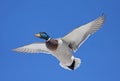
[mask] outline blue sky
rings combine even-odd
[[[120,39],[119,34],[120,36],[120,15],[120,7],[119,5],[120,1],[118,0],[62,0],[9,0],[0,0],[0,81],[120,81],[119,75],[120,75]],[[47,32],[52,38],[62,37],[75,28],[88,22],[98,17],[103,13],[105,13],[106,17],[106,21],[102,28],[89,38],[79,49],[74,55],[82,59],[82,63],[81,65],[77,70],[73,71],[66,70],[60,67],[59,65],[59,61],[55,58],[49,55],[41,54],[26,54],[18,53],[11,51],[11,49],[28,44],[35,42],[44,42],[44,41],[33,36],[37,33],[43,31]]]

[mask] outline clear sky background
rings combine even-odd
[[[120,1],[118,0],[0,0],[0,81],[120,81]],[[77,27],[95,19],[101,15],[103,13],[105,13],[106,17],[106,21],[102,28],[89,38],[79,49],[74,55],[77,57],[81,58],[82,62],[81,66],[76,70],[72,71],[66,70],[60,67],[59,65],[59,61],[55,58],[53,56],[42,54],[26,54],[18,53],[11,51],[14,48],[35,42],[44,42],[44,41],[33,36],[37,33],[43,31],[47,32],[52,38],[55,38],[62,37]]]

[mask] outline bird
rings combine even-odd
[[[72,71],[73,70],[77,69],[81,64],[81,59],[79,58],[74,57],[73,52],[74,54],[83,43],[86,39],[100,28],[101,28],[103,24],[105,21],[105,15],[102,15],[97,18],[93,20],[86,24],[80,26],[76,28],[66,35],[62,37],[53,39],[54,38],[52,38],[45,32],[40,32],[34,35],[38,38],[43,39],[46,41],[44,42],[37,42],[30,44],[20,47],[13,49],[13,51],[25,53],[41,53],[50,54],[55,57],[59,60],[59,64],[62,68],[67,69]]]

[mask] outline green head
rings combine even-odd
[[[35,36],[42,39],[49,40],[50,36],[49,38],[49,35],[46,34],[48,33],[42,32],[37,33],[39,34],[35,34]]]

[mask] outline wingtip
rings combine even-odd
[[[103,23],[105,23],[106,19],[106,14],[104,13],[102,13],[102,17],[104,21]]]
[[[16,52],[18,52],[18,49],[11,49],[11,51]],[[20,52],[20,51],[19,50],[19,52]]]
[[[105,21],[106,19],[106,15],[107,14],[103,13],[95,20],[100,20],[98,19]]]
[[[102,13],[100,17],[99,16],[98,21],[99,19],[103,21],[103,24],[106,20],[106,14],[104,13]],[[96,18],[96,20],[97,20],[97,19]]]
[[[103,11],[102,16],[105,16],[105,13]]]
[[[104,13],[103,12],[101,16],[105,21],[106,17],[106,14]]]

